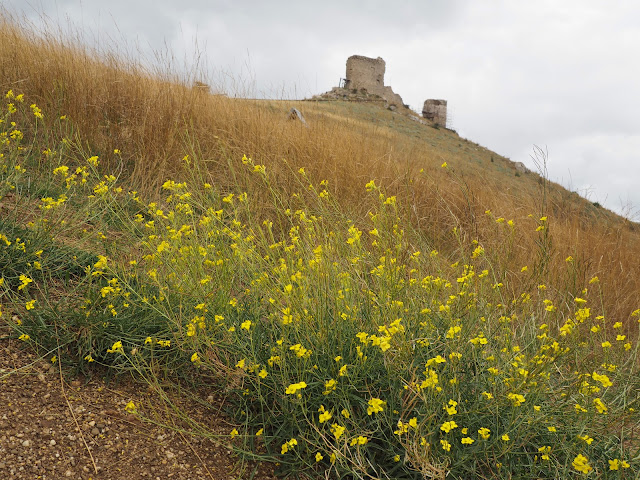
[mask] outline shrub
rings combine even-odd
[[[453,229],[459,243],[455,259],[438,253],[426,235],[403,220],[399,200],[372,181],[362,187],[362,200],[370,211],[367,220],[353,221],[338,205],[324,180],[315,184],[302,168],[287,175],[294,194],[287,194],[271,181],[269,170],[246,156],[228,164],[239,180],[233,189],[208,184],[199,172],[203,161],[192,154],[183,158],[193,176],[165,182],[157,199],[147,201],[119,186],[116,176],[98,172],[98,157],[69,157],[78,167],[43,165],[44,170],[54,168],[64,196],[40,202],[40,214],[26,228],[33,239],[22,253],[1,257],[11,275],[4,283],[5,296],[19,317],[13,324],[21,339],[57,351],[84,368],[95,362],[120,372],[132,370],[148,380],[169,373],[201,383],[223,382],[232,402],[229,412],[239,424],[229,435],[242,440],[240,448],[279,463],[282,472],[365,478],[465,478],[564,478],[585,474],[607,478],[635,478],[639,473],[637,442],[639,380],[636,318],[626,324],[609,320],[601,309],[600,283],[595,277],[576,294],[556,295],[524,266],[518,274],[502,271],[498,258],[509,253],[515,222],[495,219],[496,237],[504,239],[503,250],[493,251]],[[92,227],[77,230],[94,254],[57,253],[58,264],[75,275],[55,304],[49,296],[53,276],[32,257],[54,255],[60,225],[78,212]],[[23,172],[5,160],[20,157],[19,143],[8,133],[3,144],[2,185],[12,185]],[[546,217],[541,217],[529,234],[538,237],[543,256],[550,244]],[[530,290],[511,291],[508,281],[519,276],[529,278]],[[2,230],[4,250],[20,240]],[[566,259],[567,278],[576,281],[575,263]],[[87,173],[70,182],[68,177],[78,168]],[[255,199],[268,214],[256,215]]]

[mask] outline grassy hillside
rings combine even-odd
[[[159,388],[170,388],[173,378],[197,401],[200,386],[214,383],[229,397],[229,414],[238,423],[226,439],[248,455],[279,463],[283,474],[369,478],[517,478],[634,478],[640,471],[638,446],[640,241],[638,226],[575,195],[536,173],[518,174],[510,161],[453,133],[368,104],[241,100],[206,93],[170,72],[148,72],[131,58],[84,49],[77,39],[33,33],[5,14],[0,22],[0,144],[0,260],[3,315],[25,342],[76,369],[91,372],[98,363],[112,372],[129,372]],[[300,108],[310,126],[286,119],[289,108]]]
[[[221,158],[238,158],[245,154],[265,165],[277,176],[304,166],[312,180],[328,180],[331,193],[357,218],[365,212],[359,202],[361,185],[374,178],[402,200],[408,220],[432,236],[436,246],[446,253],[455,249],[450,232],[455,225],[470,240],[475,239],[497,248],[494,219],[483,214],[489,209],[495,218],[504,217],[515,221],[517,239],[508,257],[500,260],[505,275],[537,260],[537,237],[528,234],[538,226],[528,216],[547,216],[554,241],[546,271],[542,272],[545,283],[564,290],[564,259],[572,255],[581,283],[596,275],[607,285],[607,313],[623,319],[636,308],[634,296],[640,290],[639,235],[638,227],[533,174],[518,176],[507,160],[444,129],[435,130],[373,106],[358,104],[239,101],[221,96],[212,96],[173,82],[178,76],[163,72],[146,72],[135,60],[116,54],[83,51],[76,39],[61,40],[55,35],[27,33],[5,15],[0,41],[3,47],[0,62],[4,91],[16,86],[50,113],[50,118],[64,114],[73,122],[74,133],[104,161],[122,162],[127,181],[140,190],[150,192],[181,168],[176,161],[195,148],[201,158],[209,160],[208,178],[224,186],[230,180],[224,168],[218,168]],[[287,109],[296,104],[309,119],[312,129],[286,120]],[[123,153],[117,160],[110,152],[116,147]],[[448,169],[439,168],[446,161]]]

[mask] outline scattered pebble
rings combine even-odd
[[[144,415],[128,415],[123,408],[131,398],[142,408],[145,404],[155,406],[160,405],[145,388],[126,381],[106,386],[97,379],[74,379],[63,395],[58,376],[53,374],[50,365],[37,361],[25,351],[25,347],[16,341],[5,339],[0,341],[0,372],[5,372],[0,387],[0,479],[24,480],[69,478],[86,480],[149,478],[180,480],[210,478],[207,469],[214,478],[226,479],[234,471],[236,459],[226,453],[225,447],[207,439],[184,438],[172,431],[144,422]],[[211,410],[197,408],[185,401],[181,406],[200,423],[209,423],[214,430],[216,424],[227,426],[226,418],[212,417]],[[273,479],[269,466],[261,466],[255,480]],[[218,396],[210,395],[208,401],[216,405]],[[0,321],[0,338],[3,338],[3,326]],[[93,460],[100,474],[95,473]],[[180,404],[181,398],[172,400]],[[81,426],[78,432],[75,421]],[[196,457],[191,448],[197,451]]]

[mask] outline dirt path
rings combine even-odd
[[[9,331],[6,327],[0,326],[0,479],[38,479],[127,480],[146,479],[161,480],[232,479],[251,478],[265,480],[274,478],[269,465],[251,465],[241,468],[235,457],[226,446],[207,439],[196,438],[143,421],[124,410],[129,400],[146,405],[154,404],[153,393],[131,382],[107,385],[99,380],[85,381],[81,379],[63,382],[58,368],[32,354],[21,341],[8,339]],[[228,433],[231,428],[222,417],[212,416],[211,412],[186,405],[187,414],[205,422],[219,433]]]

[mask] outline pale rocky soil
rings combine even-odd
[[[105,382],[99,379],[65,378],[57,367],[47,359],[38,359],[23,342],[10,338],[10,330],[0,324],[0,479],[39,479],[126,480],[149,479],[153,480],[246,479],[274,480],[270,465],[241,464],[228,447],[224,439],[219,443],[158,426],[144,419],[151,418],[160,422],[176,422],[176,416],[168,415],[162,402],[148,389],[131,381]],[[191,404],[179,405],[191,417],[205,424],[213,431],[223,434],[232,428],[222,416]],[[127,413],[124,407],[131,399],[145,409],[141,417]]]

